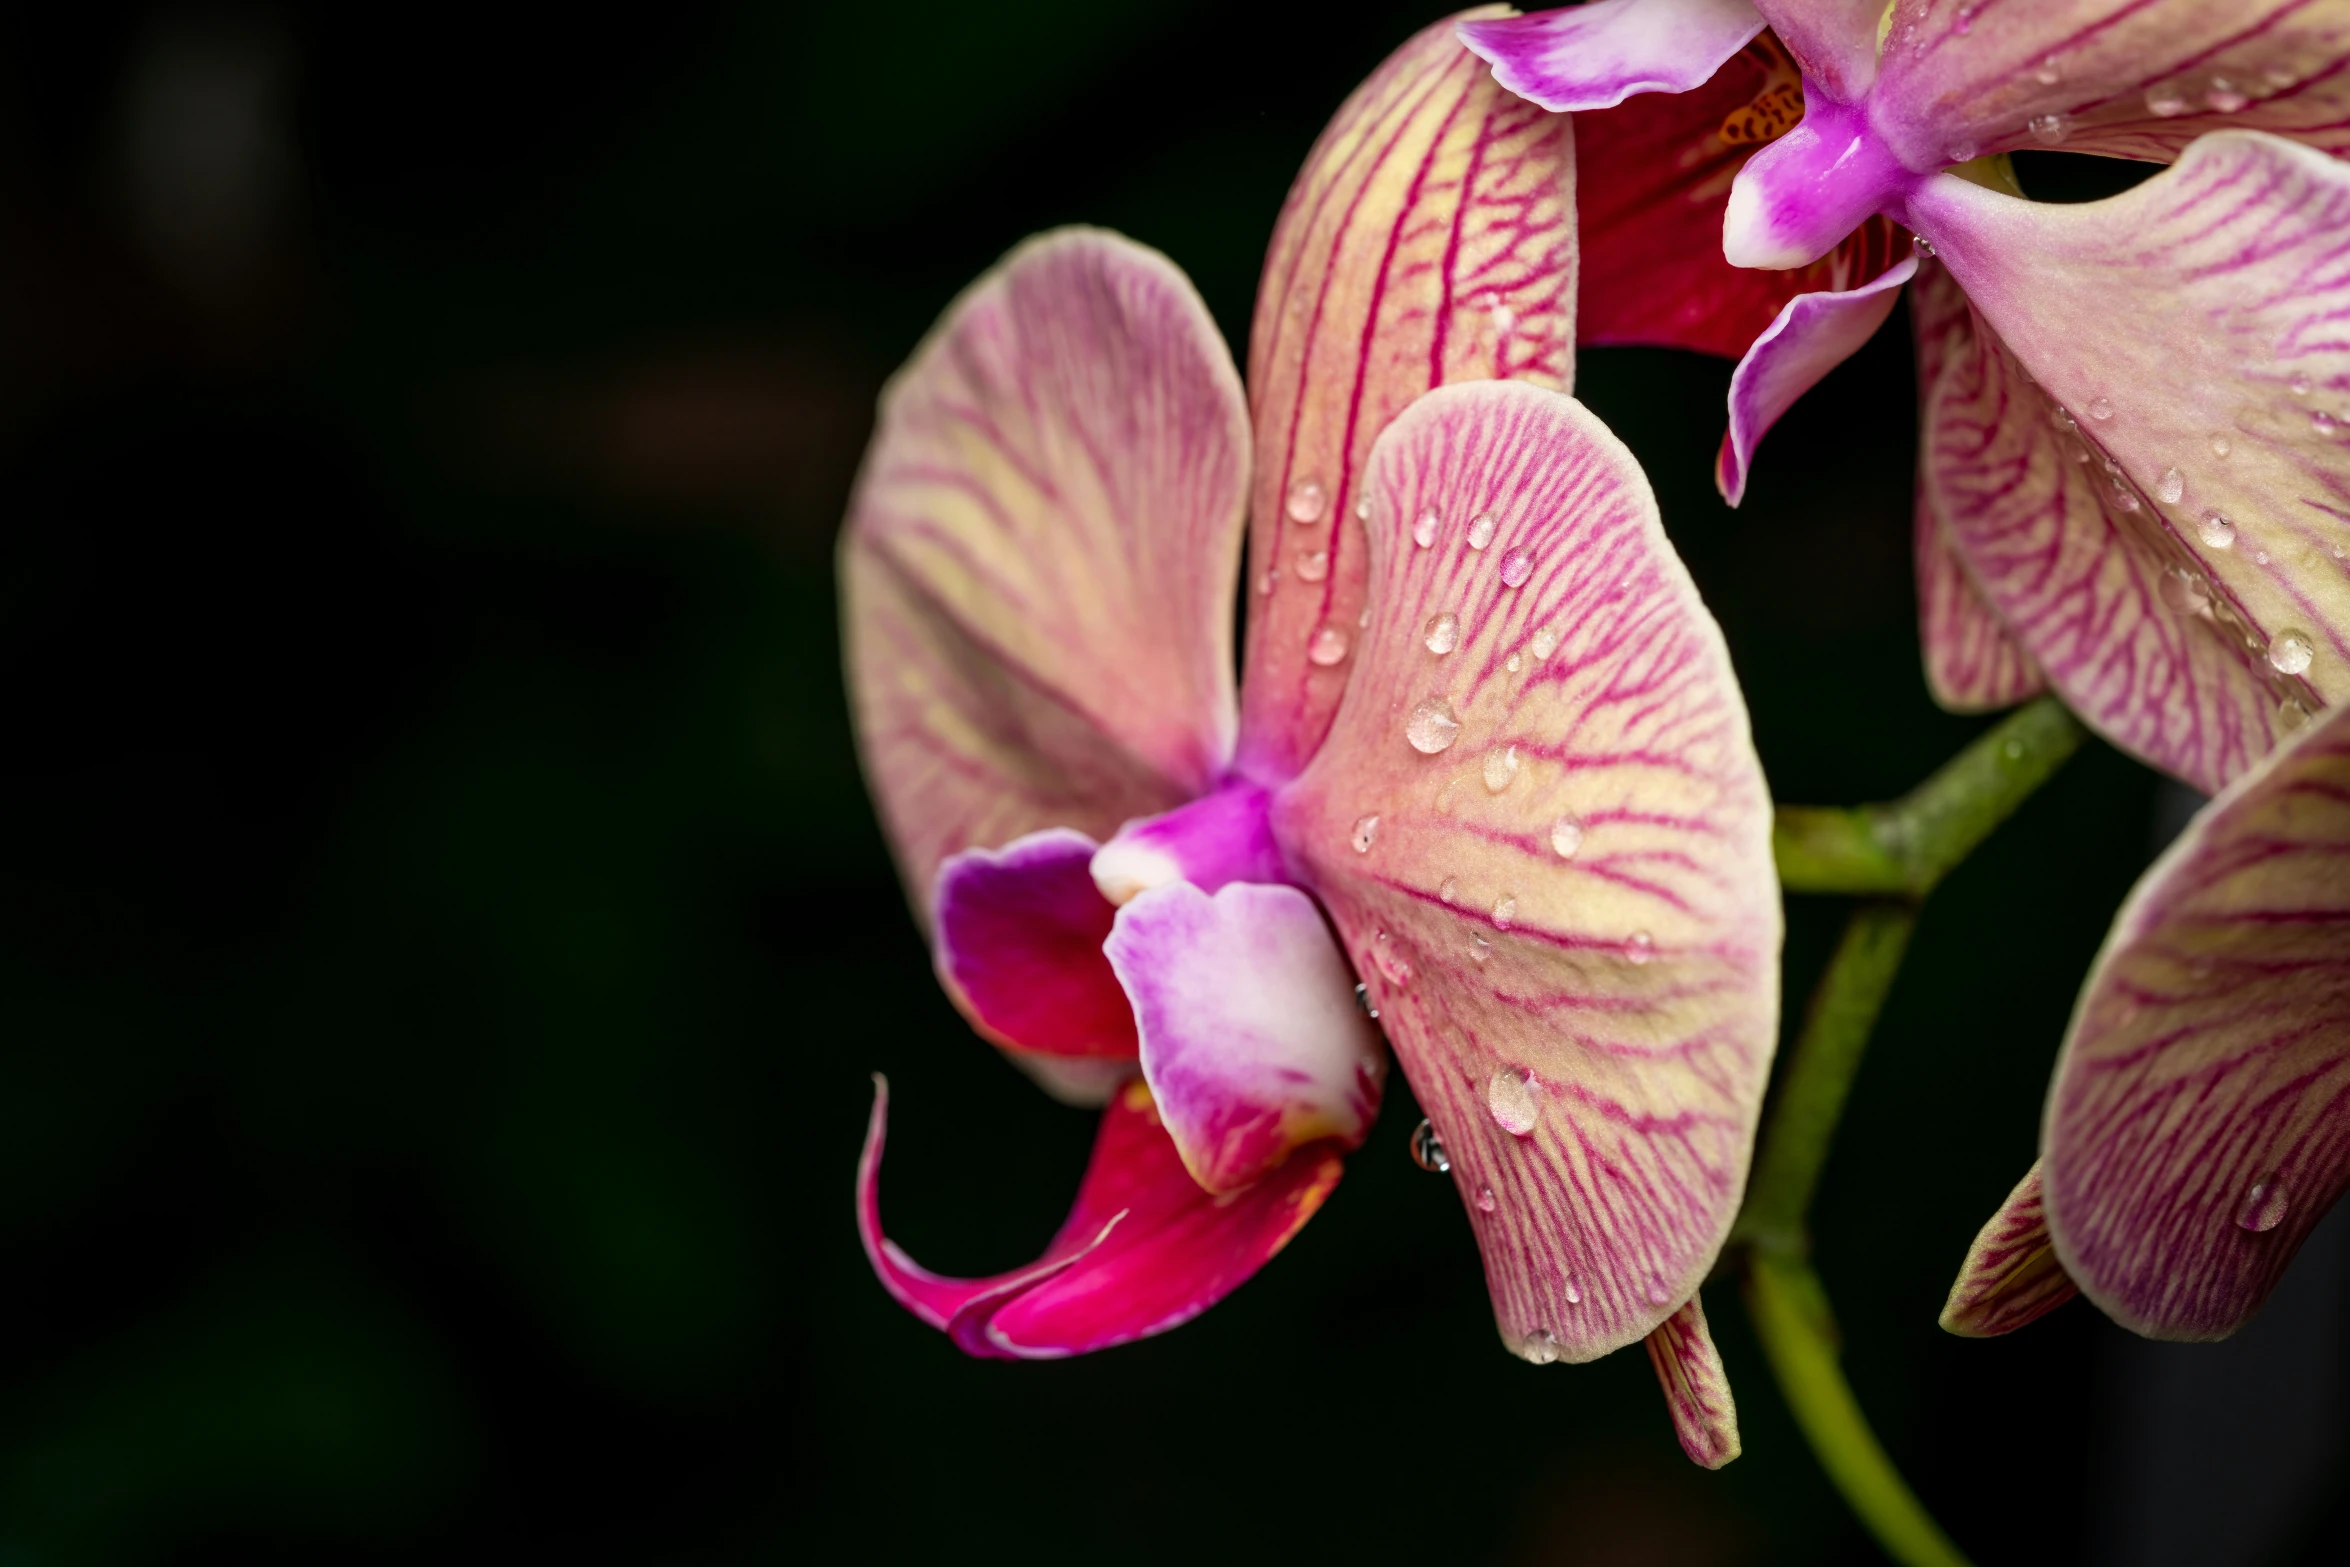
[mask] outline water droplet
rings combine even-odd
[[[1302,551],[1296,556],[1295,563],[1296,574],[1302,580],[1308,582],[1320,582],[1327,577],[1329,562],[1328,552],[1323,549],[1309,552]]]
[[[1469,949],[1469,955],[1476,964],[1483,965],[1490,958],[1492,950],[1491,944],[1481,937],[1472,937]]]
[[[1289,518],[1296,523],[1308,524],[1318,521],[1324,513],[1327,503],[1327,493],[1318,481],[1306,479],[1292,485],[1286,499],[1286,511]]]
[[[2196,525],[2199,536],[2207,546],[2217,549],[2226,549],[2231,547],[2236,537],[2236,528],[2225,516],[2215,510],[2206,512]]]
[[[1506,551],[1500,562],[1500,576],[1506,586],[1514,589],[1521,586],[1529,577],[1533,569],[1534,559],[1532,551],[1521,544]]]
[[[2264,550],[2255,551],[2254,559],[2257,564],[2265,566],[2270,563],[2271,558],[2268,552]]]
[[[1459,641],[1459,620],[1453,612],[1442,612],[1429,618],[1423,629],[1424,644],[1431,653],[1438,655],[1450,654],[1457,646]]]
[[[1561,858],[1574,858],[1584,840],[1585,828],[1574,816],[1562,816],[1553,824],[1550,834],[1551,847]]]
[[[1952,164],[1961,164],[1973,160],[1978,154],[1978,147],[1970,141],[1960,141],[1947,148],[1945,153],[1946,161]]]
[[[1472,520],[1467,533],[1467,542],[1472,549],[1482,550],[1490,544],[1497,530],[1497,523],[1490,513],[1482,513]]]
[[[2189,103],[2182,89],[2176,84],[2165,83],[2146,89],[2145,100],[2148,111],[2158,117],[2175,117],[2188,111]]]
[[[2175,504],[2183,498],[2184,488],[2184,477],[2176,467],[2166,469],[2157,481],[2156,495],[2164,504]]]
[[[1433,755],[1448,749],[1458,736],[1460,725],[1448,703],[1439,697],[1419,703],[1410,715],[1406,727],[1406,738],[1413,748],[1424,754]]]
[[[2288,388],[2293,396],[2302,397],[2309,395],[2313,386],[2311,379],[2305,374],[2296,374],[2288,381]]]
[[[1631,933],[1626,942],[1626,958],[1635,966],[1645,965],[1653,955],[1653,939],[1649,933],[1643,930]]]
[[[1270,595],[1278,579],[1279,573],[1277,568],[1267,570],[1260,575],[1257,584],[1257,592],[1261,595]]]
[[[1523,663],[1521,655],[1512,652],[1505,661],[1505,671],[1514,674],[1521,671]]]
[[[1499,794],[1506,790],[1517,775],[1520,765],[1515,746],[1488,751],[1484,757],[1482,771],[1485,788],[1491,794]]]
[[[2110,497],[2110,503],[2116,511],[2128,513],[2137,511],[2141,504],[2135,492],[2117,485]]]
[[[1354,988],[1356,1003],[1359,1011],[1371,1020],[1376,1021],[1380,1015],[1378,1009],[1371,1004],[1366,984],[1358,981]]]
[[[2214,77],[2205,94],[2205,102],[2212,111],[2223,114],[2234,114],[2244,109],[2251,99],[2226,77]]]
[[[2245,1230],[2260,1233],[2275,1229],[2284,1218],[2288,1205],[2288,1195],[2279,1176],[2273,1173],[2261,1178],[2250,1187],[2236,1216],[2236,1223]]]
[[[2052,427],[2066,432],[2076,428],[2075,422],[2067,410],[2060,404],[2051,404],[2049,412],[2049,420]]]
[[[1451,1163],[1442,1142],[1436,1133],[1430,1120],[1423,1117],[1411,1133],[1409,1145],[1412,1159],[1421,1168],[1432,1173],[1445,1174],[1451,1171]]]
[[[1367,603],[1358,616],[1357,625],[1358,629],[1367,629],[1371,622],[1371,611]]]
[[[2281,733],[2290,734],[2305,726],[2313,715],[2310,710],[2296,698],[2288,697],[2280,703],[2276,716],[2278,727]]]
[[[1569,1305],[1579,1305],[1582,1301],[1583,1297],[1579,1287],[1571,1277],[1564,1281],[1564,1292]]]
[[[2063,142],[2069,134],[2070,126],[2069,115],[2053,112],[2031,117],[2029,121],[2029,128],[2035,139],[2051,145]]]
[[[1972,5],[1960,6],[1955,17],[1955,31],[1962,36],[1970,34],[1974,10]]]
[[[1921,237],[1914,239],[1914,250],[1919,257],[1926,259],[1933,259],[1938,254],[1931,242]]]
[[[1371,500],[1367,494],[1359,498],[1354,508],[1354,514],[1357,520],[1367,522],[1371,514]]]
[[[1517,901],[1513,894],[1505,893],[1494,904],[1492,910],[1492,919],[1497,929],[1506,931],[1512,927],[1517,907]]]
[[[2197,615],[2207,611],[2210,602],[2208,585],[2200,575],[2184,567],[2173,567],[2166,572],[2159,588],[2165,601],[2171,608],[2183,615]]]
[[[1438,890],[1441,901],[1448,905],[1456,903],[1458,892],[1457,878],[1447,876],[1443,881]]]
[[[1308,655],[1310,662],[1321,667],[1334,666],[1345,658],[1349,650],[1348,638],[1344,632],[1332,626],[1324,625],[1315,634],[1309,646]]]
[[[2114,407],[2108,398],[2098,397],[2089,404],[2087,411],[2092,419],[2100,422],[2110,420],[2114,414]]]
[[[1481,1185],[1478,1189],[1475,1200],[1477,1208],[1482,1212],[1489,1213],[1494,1212],[1497,1205],[1495,1194],[1489,1185]]]
[[[1538,661],[1544,660],[1556,649],[1561,639],[1561,633],[1553,627],[1546,626],[1536,630],[1531,640],[1530,649],[1534,658]]]
[[[2320,409],[2311,411],[2311,422],[2313,430],[2321,435],[2330,435],[2339,427],[2340,421],[2328,411]]]
[[[1559,1348],[1553,1335],[1548,1330],[1536,1330],[1527,1334],[1521,1342],[1520,1353],[1523,1358],[1536,1365],[1546,1365],[1554,1363],[1559,1357]]]
[[[1360,817],[1353,826],[1350,841],[1355,852],[1363,854],[1368,852],[1375,841],[1380,821],[1380,817],[1374,814]]]
[[[1413,527],[1412,536],[1417,547],[1424,549],[1433,547],[1439,527],[1439,515],[1433,508],[1423,509]]]
[[[2232,443],[2226,435],[2216,434],[2210,438],[2210,447],[2216,457],[2224,460],[2229,457],[2232,451]]]
[[[1513,1136],[1526,1136],[1533,1130],[1538,1120],[1539,1109],[1530,1074],[1521,1069],[1505,1069],[1494,1072],[1487,1085],[1487,1104],[1494,1121]]]
[[[2290,67],[2279,65],[2272,65],[2264,68],[2263,73],[2264,80],[2271,86],[2280,88],[2294,85],[2298,80],[2298,73]]]
[[[2058,84],[2062,79],[2062,72],[2052,56],[2035,69],[2034,74],[2035,79],[2041,86],[2052,86]]]
[[[2268,663],[2279,672],[2288,675],[2301,675],[2310,668],[2314,658],[2314,645],[2308,636],[2297,631],[2288,630],[2277,633],[2270,641],[2267,652]]]

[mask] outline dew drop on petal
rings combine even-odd
[[[1269,569],[1260,575],[1257,584],[1257,591],[1259,595],[1270,595],[1278,579],[1279,573],[1277,569]]]
[[[1457,878],[1447,876],[1441,883],[1438,892],[1441,901],[1448,905],[1455,904],[1458,894],[1458,885]]]
[[[1521,671],[1523,663],[1522,656],[1513,651],[1505,661],[1505,668],[1507,672],[1514,674]]]
[[[1412,536],[1415,544],[1422,549],[1433,547],[1439,527],[1439,516],[1433,508],[1422,510],[1413,527]]]
[[[1517,901],[1513,894],[1504,893],[1495,903],[1492,910],[1492,919],[1497,929],[1506,931],[1512,927],[1517,907]]]
[[[1321,667],[1334,666],[1345,658],[1349,650],[1348,638],[1344,632],[1326,624],[1318,630],[1309,645],[1308,656],[1310,662]]]
[[[1350,842],[1355,852],[1359,854],[1367,853],[1374,844],[1380,821],[1380,817],[1374,814],[1360,817],[1353,826]]]
[[[2215,113],[2232,114],[2242,111],[2249,103],[2249,97],[2230,80],[2223,77],[2214,77],[2205,94],[2205,103]]]
[[[2215,434],[2210,439],[2210,447],[2215,456],[2224,460],[2229,457],[2232,451],[2232,443],[2228,437],[2222,434]]]
[[[1489,1185],[1482,1185],[1478,1188],[1475,1200],[1478,1211],[1486,1213],[1494,1212],[1497,1205],[1495,1194]]]
[[[1556,853],[1563,858],[1574,858],[1584,841],[1585,828],[1574,816],[1562,816],[1553,824],[1550,834],[1550,843]]]
[[[2189,104],[2184,92],[2175,84],[2161,84],[2147,88],[2144,99],[2149,112],[2158,117],[2175,117],[2188,111]]]
[[[2163,599],[2172,609],[2183,615],[2198,615],[2208,609],[2210,601],[2208,585],[2200,575],[2184,567],[2173,567],[2166,571],[2160,586]]]
[[[1409,716],[1406,726],[1406,738],[1413,748],[1424,754],[1433,755],[1448,749],[1458,736],[1460,725],[1449,704],[1439,697],[1421,702]]]
[[[2183,498],[2184,488],[2184,477],[2176,467],[2166,469],[2157,481],[2156,490],[2157,498],[2166,504],[2175,504]]]
[[[1646,1290],[1646,1295],[1649,1302],[1655,1305],[1664,1305],[1670,1302],[1670,1294],[1661,1278],[1651,1278]]]
[[[1354,514],[1357,520],[1367,522],[1371,514],[1371,500],[1367,494],[1359,498],[1354,508]]]
[[[2209,511],[2204,514],[2197,524],[2198,535],[2207,546],[2216,549],[2226,549],[2231,547],[2236,537],[2236,528],[2224,515],[2216,511]]]
[[[1520,544],[1506,551],[1500,562],[1500,575],[1504,584],[1513,589],[1522,585],[1529,577],[1533,568],[1534,558],[1530,549]]]
[[[2135,492],[2117,485],[2111,496],[2111,504],[2118,512],[2129,513],[2137,511],[2141,504]]]
[[[2110,400],[2104,397],[2098,397],[2089,404],[2087,411],[2092,419],[2100,422],[2110,420],[2114,414],[2114,409]]]
[[[1937,253],[1931,242],[1921,237],[1914,238],[1914,248],[1917,255],[1925,259],[1934,259]]]
[[[1625,956],[1634,966],[1642,966],[1649,962],[1653,954],[1653,939],[1647,931],[1634,931],[1626,940]]]
[[[1453,612],[1442,612],[1429,618],[1423,629],[1423,643],[1431,653],[1439,655],[1449,654],[1457,647],[1459,639],[1459,620]]]
[[[2299,675],[2310,669],[2314,656],[2314,647],[2310,638],[2301,632],[2287,630],[2280,632],[2270,641],[2266,656],[2272,667],[2285,675]]]
[[[1481,766],[1484,784],[1489,794],[1499,794],[1507,789],[1516,776],[1520,766],[1516,748],[1512,746],[1488,751]]]
[[[1467,541],[1472,549],[1482,550],[1490,544],[1497,530],[1497,522],[1490,513],[1481,513],[1471,522],[1467,534]]]
[[[1579,1287],[1571,1277],[1564,1281],[1564,1292],[1569,1305],[1579,1305],[1583,1298]]]
[[[2330,435],[2338,428],[2339,422],[2334,415],[2324,409],[2312,410],[2310,418],[2313,430],[2320,435]]]
[[[2055,59],[2052,57],[2042,62],[2034,71],[2034,78],[2041,86],[2052,86],[2058,84],[2062,79],[2062,73]]]
[[[2254,558],[2257,564],[2265,566],[2270,563],[2271,558],[2267,550],[2256,551]]]
[[[1946,161],[1952,164],[1962,164],[1972,161],[1978,154],[1978,147],[1973,142],[1961,141],[1952,145],[1945,150]]]
[[[2255,1182],[2249,1189],[2236,1215],[2236,1223],[2245,1230],[2258,1233],[2275,1229],[2284,1218],[2288,1205],[2288,1195],[2279,1177],[2272,1173]]]
[[[1561,639],[1561,633],[1553,627],[1546,626],[1536,630],[1532,637],[1530,647],[1533,656],[1537,661],[1546,660],[1557,647]]]
[[[2296,698],[2288,697],[2280,703],[2276,716],[2277,725],[2280,733],[2289,734],[2296,732],[2306,724],[2313,715],[2310,710]]]
[[[2294,85],[2299,79],[2298,74],[2294,69],[2281,65],[2271,65],[2263,69],[2263,77],[2270,86],[2280,88]]]
[[[1494,1072],[1487,1085],[1487,1106],[1495,1122],[1511,1135],[1523,1137],[1533,1131],[1538,1119],[1538,1106],[1529,1074],[1521,1069],[1505,1069]]]
[[[2052,145],[2063,142],[2070,133],[2070,119],[2066,114],[2054,112],[2031,117],[2029,121],[2029,128],[2034,137],[2043,143]]]
[[[2310,394],[2313,384],[2308,375],[2296,374],[2288,381],[2288,389],[2295,397],[2303,397]]]
[[[1560,1351],[1554,1336],[1548,1331],[1539,1329],[1527,1334],[1521,1342],[1520,1356],[1534,1365],[1548,1365],[1557,1361]]]
[[[1296,556],[1295,563],[1296,574],[1302,580],[1308,582],[1319,582],[1325,579],[1328,573],[1329,559],[1327,550],[1317,550],[1309,552],[1302,551]]]
[[[1354,988],[1355,1000],[1359,1011],[1375,1022],[1380,1016],[1378,1009],[1370,1003],[1367,985],[1358,981]]]
[[[1358,616],[1357,625],[1358,629],[1367,629],[1371,623],[1371,610],[1367,603]]]
[[[1423,1118],[1413,1130],[1409,1144],[1412,1160],[1421,1168],[1432,1173],[1445,1174],[1450,1172],[1451,1163],[1442,1142],[1436,1133],[1430,1120]]]
[[[1469,949],[1469,955],[1476,964],[1483,965],[1490,958],[1492,950],[1491,944],[1481,937],[1472,937]]]
[[[1322,485],[1313,479],[1305,479],[1292,485],[1286,499],[1286,513],[1292,521],[1302,524],[1309,524],[1321,519],[1327,504],[1327,495]]]

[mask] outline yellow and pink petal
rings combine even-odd
[[[2041,1166],[2037,1161],[1975,1238],[1943,1308],[1939,1324],[1947,1331],[1962,1337],[1989,1337],[2007,1334],[2036,1320],[2073,1298],[2079,1291],[2056,1257],[2046,1221]]]

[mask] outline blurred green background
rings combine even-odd
[[[373,0],[330,7],[10,6],[0,24],[0,789],[0,1564],[524,1559],[1121,1562],[1857,1563],[1877,1560],[1802,1448],[1728,1289],[1711,1303],[1744,1414],[1746,1457],[1715,1477],[1679,1457],[1643,1355],[1538,1371],[1501,1353],[1457,1197],[1405,1157],[1415,1110],[1401,1086],[1330,1206],[1262,1276],[1191,1327],[1071,1364],[971,1363],[890,1303],[866,1271],[851,1224],[850,1179],[876,1068],[897,1086],[887,1199],[896,1238],[937,1269],[988,1272],[1033,1256],[1060,1219],[1092,1134],[979,1044],[936,991],[857,775],[841,693],[830,547],[879,384],[957,289],[1026,232],[1069,220],[1111,225],[1166,251],[1194,276],[1238,353],[1272,216],[1322,120],[1427,8],[910,0],[884,9],[673,3],[633,12]],[[2031,1157],[2041,1086],[2080,974],[2149,848],[2150,775],[2093,748],[1936,896],[1835,1150],[1818,1235],[1860,1395],[1927,1500],[1983,1562],[2072,1562],[2092,1553],[2107,1326],[2084,1306],[1990,1345],[1945,1338],[1933,1320],[1966,1241]],[[1934,710],[1918,676],[1907,544],[1913,401],[1899,322],[1773,434],[1742,514],[1710,489],[1728,366],[1660,352],[1592,352],[1579,389],[1649,464],[1675,538],[1727,630],[1781,797],[1846,802],[1905,789],[1979,727]],[[1791,908],[1790,996],[1818,971],[1842,911]]]

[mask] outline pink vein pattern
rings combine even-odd
[[[1689,1458],[1706,1469],[1719,1469],[1739,1456],[1742,1448],[1733,1396],[1726,1371],[1710,1333],[1699,1296],[1694,1295],[1647,1337],[1645,1345],[1666,1399],[1678,1440]]]
[[[1072,228],[1027,241],[962,295],[887,389],[841,545],[847,662],[863,760],[913,902],[922,909],[938,861],[967,846],[991,847],[1051,825],[1106,839],[1122,820],[1163,810],[1207,788],[1229,758],[1235,729],[1229,598],[1239,550],[1249,459],[1245,402],[1221,337],[1189,282],[1162,255],[1105,232]]]
[[[1954,1335],[1989,1338],[2011,1332],[2049,1313],[2074,1297],[2079,1291],[2056,1258],[2045,1220],[2041,1166],[2037,1160],[1974,1240],[1941,1314],[1940,1325]]]
[[[1576,286],[1572,124],[1502,90],[1454,37],[1449,19],[1416,34],[1347,100],[1317,143],[1283,207],[1267,257],[1251,337],[1249,385],[1258,445],[1250,546],[1243,766],[1260,779],[1291,777],[1322,740],[1347,682],[1366,589],[1360,502],[1365,458],[1384,425],[1425,389],[1462,380],[1517,377],[1563,390],[1571,386]]]
[[[2350,712],[2338,710],[2317,722],[2207,807],[2134,889],[2090,975],[2052,1083],[2042,1134],[2048,1224],[2064,1269],[2115,1321],[2153,1338],[2195,1340],[2225,1337],[2260,1307],[2302,1241],[2350,1181]]]
[[[1480,382],[1432,391],[1390,426],[1371,457],[1371,621],[1343,708],[1314,763],[1275,798],[1276,828],[1337,924],[1420,1100],[1442,1136],[1483,1254],[1503,1340],[1532,1359],[1586,1360],[1645,1337],[1697,1290],[1738,1205],[1775,1031],[1780,913],[1770,854],[1768,797],[1721,636],[1665,539],[1647,483],[1627,451],[1576,401],[1524,383]],[[1378,815],[1368,851],[1354,850],[1356,825]],[[1414,528],[1429,513],[1439,519],[1423,549]]]

